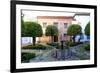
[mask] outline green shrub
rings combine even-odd
[[[32,49],[34,47],[31,45],[27,45],[29,46],[23,46],[22,49]]]
[[[86,46],[82,47],[77,50],[78,54],[77,57],[81,60],[86,60],[90,58],[91,57],[87,55],[83,52],[86,52],[85,47]]]
[[[83,43],[79,42],[74,42],[68,41],[64,43],[67,45],[65,46],[70,47],[76,46]]]
[[[72,44],[72,46],[76,46],[83,43],[79,42],[76,42]]]
[[[34,45],[30,45],[22,47],[22,49],[40,49],[45,50],[46,48],[46,46],[39,44],[35,44],[37,45],[32,46]]]
[[[57,48],[58,48],[59,43],[57,42],[53,42],[52,43],[48,43],[46,44]]]
[[[72,47],[70,46],[74,43],[72,42],[69,41],[65,42],[65,44],[67,48]]]
[[[90,44],[86,44],[84,47],[85,50],[89,51],[90,49]]]
[[[21,61],[24,62],[22,61],[27,62],[32,58],[35,58],[36,56],[36,54],[34,53],[21,53]]]
[[[85,60],[90,59],[89,56],[81,55],[78,56],[80,60]]]
[[[33,49],[40,49],[45,50],[46,48],[46,46],[40,44],[36,44],[38,45],[33,46]]]

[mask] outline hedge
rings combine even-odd
[[[35,58],[36,56],[36,54],[34,53],[21,53],[21,61],[24,62],[28,62],[31,58]]]

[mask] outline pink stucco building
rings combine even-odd
[[[43,34],[45,34],[46,27],[49,25],[53,25],[57,27],[59,31],[59,35],[55,37],[55,40],[59,42],[59,41],[64,40],[70,40],[70,36],[67,35],[67,28],[71,25],[74,20],[75,22],[75,19],[71,16],[37,16],[37,22],[41,25],[43,30]],[[39,40],[41,42],[50,42],[51,40],[51,38],[44,35],[42,37],[38,38],[37,37],[37,42]]]

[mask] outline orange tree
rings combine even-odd
[[[24,27],[25,27],[24,31],[25,29],[24,36],[27,37],[33,37],[33,45],[35,45],[36,39],[36,37],[41,37],[43,33],[41,25],[35,22],[24,22]]]
[[[84,30],[86,35],[89,36],[90,36],[90,22],[88,22],[85,28],[85,30]]]
[[[69,35],[74,38],[72,38],[73,40],[74,43],[75,41],[76,35],[80,34],[79,35],[82,33],[81,29],[82,29],[80,25],[77,24],[73,24],[69,26],[67,31],[67,35]]]
[[[52,25],[48,25],[46,29],[46,34],[45,32],[46,36],[51,36],[52,42],[54,42],[54,36],[57,36],[58,34],[58,28],[57,27]]]
[[[24,37],[25,35],[25,30],[24,19],[23,21],[24,16],[21,16],[21,36]]]

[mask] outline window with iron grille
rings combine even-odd
[[[58,22],[54,22],[53,25],[57,27],[58,27]]]
[[[67,28],[68,24],[69,23],[64,23],[64,28]]]

